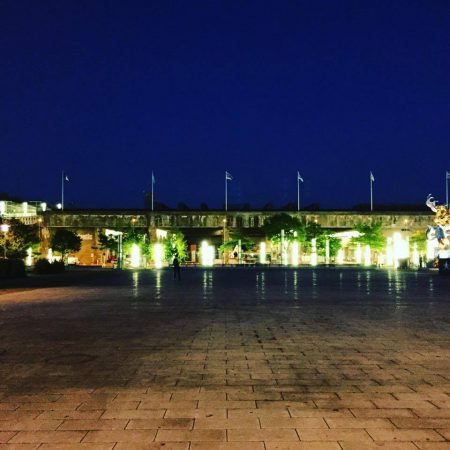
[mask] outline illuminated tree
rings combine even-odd
[[[232,233],[228,241],[224,243],[219,247],[219,251],[223,253],[223,252],[228,251],[232,251],[239,245],[239,241],[241,241],[241,248],[243,252],[251,250],[254,246],[254,242],[249,238],[245,236],[239,231],[238,232]]]
[[[12,219],[8,221],[10,227],[7,233],[0,232],[0,248],[2,249],[6,246],[6,256],[9,258],[24,258],[27,253],[27,249],[31,247],[34,249],[39,245],[39,234],[37,225],[27,225],[16,219]]]
[[[68,252],[78,252],[81,248],[81,239],[75,232],[63,228],[56,230],[51,239],[51,248],[55,251],[61,253],[64,260]]]
[[[362,223],[358,223],[354,225],[354,229],[362,234],[358,237],[352,238],[351,242],[354,246],[359,243],[362,246],[368,245],[374,250],[381,250],[385,248],[386,242],[385,238],[382,232],[382,225],[380,221],[371,225]]]
[[[281,241],[281,230],[284,230],[284,236],[286,241],[288,242],[296,240],[300,242],[304,242],[306,237],[305,229],[298,218],[290,216],[289,214],[283,213],[272,216],[264,222],[264,230],[266,237],[276,244]]]
[[[182,232],[175,229],[167,233],[167,237],[164,241],[164,255],[167,262],[171,263],[174,257],[177,256],[180,262],[185,260],[187,256],[187,243]]]

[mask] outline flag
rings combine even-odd
[[[372,182],[376,181],[375,180],[374,176],[372,172],[370,172],[370,181]]]
[[[226,170],[225,174],[226,180],[230,180],[229,181],[233,180],[233,176],[228,172]]]
[[[450,179],[450,172],[446,171],[446,178],[449,179]]]
[[[297,170],[297,173],[298,181],[304,182],[303,178],[301,176]]]
[[[70,181],[68,176],[66,174],[64,177],[64,181],[69,182]]]

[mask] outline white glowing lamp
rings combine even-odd
[[[213,266],[214,262],[214,246],[209,245],[207,241],[203,241],[201,245],[201,257],[202,265],[206,267],[210,267]]]
[[[358,243],[357,246],[355,253],[355,260],[357,264],[361,264],[362,260],[362,252],[360,243]]]
[[[49,248],[47,252],[47,258],[49,262],[53,262],[53,253],[51,248]]]
[[[342,248],[338,250],[337,257],[337,264],[342,265],[344,261],[344,252]]]
[[[364,265],[366,266],[370,266],[371,264],[371,250],[370,245],[366,245],[365,247],[364,254]]]
[[[163,260],[163,248],[162,244],[156,243],[153,248],[153,258],[154,260],[155,268],[159,269],[162,268]]]
[[[260,244],[259,255],[259,260],[260,264],[265,264],[266,260],[266,244],[265,242],[261,242]]]
[[[310,265],[312,266],[316,266],[317,264],[317,243],[316,238],[312,238],[311,241],[311,252]]]
[[[23,210],[23,214],[26,215],[28,214],[28,204],[27,202],[23,202],[22,205]]]
[[[10,225],[5,223],[4,223],[0,225],[0,229],[3,233],[7,233],[10,227]]]
[[[32,264],[32,249],[30,246],[27,250],[27,254],[25,262],[26,266],[31,266]]]
[[[427,261],[430,261],[434,259],[436,254],[436,248],[438,247],[437,240],[435,239],[429,240],[427,240],[427,248],[426,255]]]
[[[291,253],[292,263],[293,266],[298,266],[299,262],[299,245],[298,241],[294,241],[292,244],[292,249]]]
[[[45,212],[47,208],[47,203],[45,202],[43,202],[39,205],[41,206],[41,209],[44,213]]]
[[[131,267],[136,268],[138,268],[140,265],[140,250],[139,246],[135,243],[132,244],[131,253]]]

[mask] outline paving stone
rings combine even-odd
[[[450,344],[449,325],[443,318],[450,317],[447,281],[431,272],[420,273],[357,269],[256,269],[184,270],[182,284],[174,284],[169,271],[69,271],[59,279],[68,285],[0,294],[0,330],[3,348],[0,381],[0,449],[70,449],[279,450],[450,449]]]

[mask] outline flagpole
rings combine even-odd
[[[61,180],[61,209],[63,212],[64,208],[64,170],[62,171]]]
[[[448,182],[449,174],[447,170],[446,172],[446,207],[448,208],[449,199],[448,188]]]
[[[298,211],[300,211],[300,185],[299,172],[297,171],[297,200]]]
[[[370,201],[371,213],[373,210],[373,176],[371,171],[370,173]]]
[[[227,211],[227,172],[225,172],[225,211]]]
[[[151,207],[152,213],[154,210],[154,175],[152,170],[152,182],[151,199]]]

